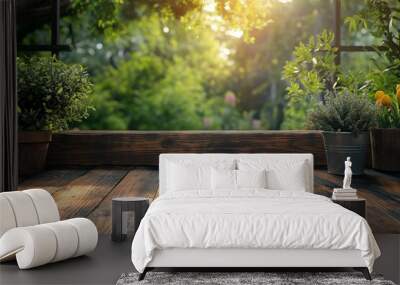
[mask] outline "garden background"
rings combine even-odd
[[[335,64],[336,51],[333,44],[334,1],[320,0],[181,0],[177,1],[137,0],[72,0],[62,12],[60,41],[71,46],[71,51],[61,52],[59,62],[79,68],[80,85],[84,84],[76,109],[58,116],[72,116],[67,125],[46,126],[46,122],[35,128],[50,129],[158,130],[233,129],[303,129],[308,127],[307,115],[324,101],[325,95],[347,92],[367,97],[374,103],[376,92],[381,90],[386,94],[396,94],[396,86],[400,81],[400,55],[399,22],[400,0],[342,0],[342,22],[341,39],[343,44],[377,46],[376,51],[342,53],[340,66]],[[18,26],[18,40],[20,45],[34,45],[50,41],[50,24],[42,23],[25,25],[21,22]],[[32,59],[31,54],[19,52],[19,75],[28,69],[30,73],[19,77],[19,93],[23,94],[25,78],[45,78],[39,67],[47,68],[49,61]],[[32,114],[24,109],[19,119],[32,125]],[[49,111],[50,116],[56,115],[49,102],[41,112]],[[57,95],[68,93],[66,89],[54,87]],[[382,51],[378,47],[390,44],[389,39],[395,43]],[[36,110],[31,97],[26,105]],[[37,68],[26,68],[30,60]],[[48,58],[48,52],[34,53]],[[40,107],[45,104],[40,97]],[[32,85],[25,89],[32,92]],[[20,110],[24,103],[20,100]]]

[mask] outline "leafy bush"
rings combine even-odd
[[[22,130],[49,130],[56,131],[67,129],[71,123],[80,121],[88,116],[88,112],[91,108],[89,102],[89,96],[92,90],[92,85],[85,69],[80,65],[74,64],[72,65],[66,64],[52,57],[36,57],[26,57],[17,59],[18,78],[18,91],[19,125]]]
[[[215,35],[209,32],[208,28],[194,25],[191,31],[187,32],[185,26],[177,21],[161,23],[158,16],[154,14],[133,22],[125,26],[125,31],[112,43],[105,43],[101,50],[105,53],[115,54],[122,49],[125,53],[124,57],[114,56],[114,66],[104,64],[103,70],[94,77],[95,82],[93,100],[96,111],[92,113],[89,119],[78,126],[85,129],[154,130],[234,129],[252,128],[252,122],[248,114],[239,110],[235,104],[229,100],[236,100],[235,95],[230,94],[228,102],[223,98],[226,92],[224,83],[229,74],[229,66],[227,61],[220,58],[218,42]],[[162,30],[168,26],[168,33]]]
[[[294,97],[298,96],[302,97],[307,96],[317,97],[324,101],[325,96],[334,93],[337,86],[337,76],[338,70],[334,61],[336,48],[333,47],[334,34],[330,32],[324,31],[322,33],[316,36],[311,36],[308,42],[306,43],[301,42],[295,49],[293,53],[293,59],[284,65],[283,78],[288,81],[289,85],[287,89],[289,95]]]
[[[329,95],[326,99],[326,104],[321,104],[317,106],[315,110],[310,114],[308,124],[310,129],[314,129],[326,131],[343,132],[350,132],[357,134],[362,131],[366,131],[370,128],[376,126],[377,119],[376,116],[376,108],[368,98],[367,96],[361,95],[354,93],[343,93],[335,96]]]
[[[293,53],[293,59],[287,62],[284,68],[283,77],[288,83],[288,90],[289,100],[285,112],[285,120],[282,127],[287,129],[299,128],[308,123],[309,127],[324,130],[335,131],[333,130],[356,132],[363,130],[364,119],[360,107],[368,105],[370,109],[374,107],[372,103],[368,101],[368,97],[364,91],[362,96],[354,95],[367,88],[368,84],[365,82],[366,76],[360,72],[347,71],[342,67],[335,64],[336,53],[337,49],[333,46],[334,34],[330,32],[324,31],[316,36],[311,36],[307,43],[300,43],[295,49]],[[310,110],[315,110],[311,116],[306,116]],[[346,113],[351,106],[353,114]],[[349,104],[347,107],[343,104]]]
[[[286,89],[288,93],[288,101],[285,110],[285,118],[281,128],[286,129],[303,129],[306,124],[308,111],[315,108],[319,101],[325,102],[325,98],[330,95],[334,96],[339,88],[338,81],[340,74],[338,67],[335,63],[335,56],[336,48],[333,47],[334,34],[325,30],[321,34],[309,37],[308,42],[301,42],[294,48],[292,59],[286,62],[282,74],[288,85]]]

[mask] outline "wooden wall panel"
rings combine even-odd
[[[138,166],[158,166],[158,157],[160,153],[314,153],[315,166],[325,166],[326,162],[321,132],[313,131],[72,131],[55,134],[49,148],[48,161],[48,166],[52,167],[69,166],[97,166],[101,165]]]

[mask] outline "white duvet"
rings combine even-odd
[[[197,192],[186,191],[178,193],[165,194],[155,200],[144,217],[134,238],[132,246],[132,261],[136,269],[141,273],[152,258],[155,249],[176,248],[259,248],[322,249],[359,249],[367,267],[372,271],[374,260],[380,255],[380,251],[373,236],[370,228],[365,219],[354,213],[345,209],[323,196],[304,192],[253,190],[222,193],[218,196],[204,194],[200,196]]]

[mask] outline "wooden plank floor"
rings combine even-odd
[[[158,170],[150,168],[130,168],[126,167],[105,169],[101,168],[87,169],[71,169],[49,170],[22,182],[19,186],[19,190],[31,188],[44,188],[52,194],[58,205],[62,219],[80,216],[90,218],[97,226],[100,233],[109,234],[111,230],[111,201],[113,197],[130,196],[143,196],[151,198],[156,197],[158,186]],[[359,190],[359,195],[367,200],[367,219],[374,233],[400,233],[400,175],[384,174],[371,170],[367,170],[365,175],[358,177],[353,177],[353,186]],[[315,193],[331,197],[332,189],[341,185],[342,177],[328,174],[325,170],[315,170]]]
[[[49,191],[53,196],[59,208],[61,219],[66,219],[74,217],[88,217],[95,223],[100,233],[108,234],[111,233],[111,201],[113,197],[128,196],[143,196],[152,198],[156,195],[158,187],[158,171],[150,168],[114,168],[108,169],[97,168],[93,169],[75,169],[49,170],[24,181],[18,186],[19,190],[34,188],[43,188]]]
[[[365,175],[359,176],[353,176],[352,182],[352,186],[358,190],[358,195],[367,200],[367,219],[374,233],[393,233],[400,234],[400,176],[392,174],[390,175],[371,170],[366,170]],[[316,170],[315,173],[314,182],[315,188],[313,192],[327,196],[331,196],[332,192],[332,189],[341,186],[343,177],[334,175],[328,174],[326,170]]]

